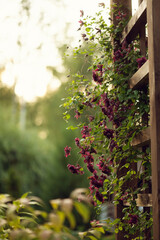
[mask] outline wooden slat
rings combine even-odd
[[[135,137],[132,142],[132,146],[135,147],[143,147],[141,146],[149,145],[150,143],[150,127],[149,127],[145,129],[140,133],[136,136]]]
[[[126,39],[127,42],[129,43],[136,38],[136,37],[140,31],[143,24],[145,25],[147,22],[146,16],[147,4],[147,0],[143,0],[143,1],[136,12],[130,20],[127,25],[123,31],[122,35],[122,39],[121,42],[122,42]]]
[[[147,85],[149,78],[149,62],[147,59],[147,62],[133,75],[129,81],[129,87],[133,89],[139,89],[145,85]]]
[[[147,11],[148,33],[148,44],[149,66],[149,78],[150,100],[150,114],[151,136],[151,152],[152,174],[152,185],[153,193],[152,191],[153,209],[153,240],[160,240],[160,33],[159,29],[160,21],[160,0],[148,0],[147,5]]]
[[[137,206],[142,207],[152,207],[152,194],[138,194],[137,197],[136,201],[137,205]]]
[[[137,194],[136,205],[139,207],[152,207],[152,194]],[[125,206],[130,206],[129,201],[128,203],[125,199],[123,202],[124,207]]]

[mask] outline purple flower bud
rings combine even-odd
[[[82,34],[82,37],[85,38],[86,36],[86,34]]]
[[[77,110],[75,111],[76,115],[74,116],[77,120],[80,116],[80,114]]]
[[[134,224],[137,224],[138,222],[138,216],[136,215],[129,214],[130,220],[127,222],[132,225]]]
[[[94,119],[94,116],[89,116],[89,120],[91,123]]]
[[[113,58],[114,62],[120,60],[123,56],[122,52],[119,50],[118,50],[114,52],[114,57]]]
[[[96,171],[91,163],[88,163],[87,166],[88,170],[92,173],[97,173],[97,171]]]
[[[96,199],[103,203],[104,201],[103,195],[97,190],[95,194]]]
[[[78,145],[79,149],[81,147],[79,138],[75,138],[75,143],[77,147]]]
[[[79,22],[81,28],[84,24],[84,23],[81,19]]]
[[[68,157],[70,155],[71,147],[66,146],[64,149],[65,153],[65,156]]]
[[[103,132],[104,135],[109,139],[113,138],[114,130],[106,128],[105,129]]]
[[[84,13],[84,11],[82,10],[80,10],[80,17],[83,17]]]
[[[76,166],[69,164],[67,166],[70,172],[74,174],[82,174],[80,175],[84,174],[83,168],[78,164],[76,165],[78,166]]]
[[[88,126],[84,126],[82,132],[81,130],[82,138],[85,138],[90,136],[90,134],[91,128],[88,128]]]

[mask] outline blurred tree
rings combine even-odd
[[[0,79],[0,107],[2,112],[3,110],[3,113],[0,118],[1,118],[5,121],[9,121],[7,120],[10,119],[16,124],[18,123],[19,113],[19,105],[18,98],[15,94],[14,91],[14,87],[8,87],[4,84],[3,84]]]
[[[67,81],[72,81],[72,77],[79,69],[79,74],[89,76],[90,72],[87,72],[88,67],[92,58],[84,52],[84,56],[76,59],[74,57],[71,53],[68,57],[64,56],[63,60],[63,64],[65,68],[65,72],[61,73],[56,69],[51,66],[48,66],[52,73],[61,80],[62,84],[58,90],[53,92],[48,92],[44,98],[40,98],[34,103],[27,104],[27,117],[26,128],[21,131],[18,127],[20,109],[20,105],[14,92],[14,88],[10,89],[0,83],[0,112],[1,110],[0,123],[0,191],[9,193],[16,197],[18,197],[25,192],[30,191],[35,195],[40,196],[45,202],[52,198],[64,197],[68,197],[71,191],[78,187],[88,187],[88,182],[85,176],[74,176],[68,171],[67,167],[68,159],[65,158],[64,151],[64,147],[67,145],[71,146],[72,150],[72,155],[68,162],[78,163],[79,159],[77,152],[80,149],[77,149],[74,142],[74,138],[79,136],[79,133],[76,129],[75,132],[66,130],[67,126],[75,124],[76,119],[73,117],[70,123],[67,125],[63,118],[63,113],[64,109],[59,107],[62,103],[61,99],[67,97],[68,93],[66,85],[66,79],[65,75],[70,75]],[[59,50],[62,56],[68,47],[64,44]],[[30,1],[22,1],[24,4]],[[26,10],[29,11],[28,7]]]
[[[52,145],[56,152],[56,160],[54,157],[53,161],[55,162],[55,169],[50,180],[53,189],[50,197],[68,197],[71,191],[78,187],[87,187],[88,185],[87,181],[86,176],[74,176],[68,171],[67,166],[68,162],[72,161],[74,165],[78,160],[78,156],[77,151],[79,150],[75,145],[74,138],[79,136],[79,132],[75,130],[76,131],[67,130],[67,125],[63,118],[63,109],[59,107],[62,102],[60,98],[67,96],[67,92],[65,88],[67,84],[62,84],[58,91],[51,93],[46,95],[46,97],[40,99],[36,102],[28,106],[28,128],[35,127],[39,133],[40,138],[44,139],[44,142],[49,141]],[[71,146],[72,150],[72,159],[68,161],[65,157],[64,148],[67,145]],[[73,125],[75,124],[74,121],[76,120],[72,120]],[[53,183],[56,182],[56,185]]]
[[[57,180],[56,188],[52,194],[57,197],[67,197],[71,191],[78,187],[87,187],[88,185],[87,176],[74,176],[68,171],[67,166],[68,162],[72,162],[74,164],[79,162],[78,150],[75,145],[74,138],[80,136],[80,132],[77,130],[71,131],[66,128],[71,125],[76,125],[76,118],[74,118],[75,113],[74,112],[68,124],[64,121],[63,116],[64,109],[59,106],[63,103],[62,98],[68,97],[68,82],[64,81],[63,82],[64,78],[68,79],[68,81],[72,81],[72,76],[80,69],[79,73],[84,75],[89,78],[91,78],[91,73],[87,71],[88,67],[89,67],[92,60],[92,56],[86,56],[86,54],[80,58],[75,59],[72,53],[69,57],[64,56],[63,60],[63,64],[65,68],[65,72],[60,77],[62,84],[57,91],[48,92],[45,97],[39,99],[34,103],[28,105],[27,112],[27,118],[28,128],[36,128],[39,133],[40,138],[50,141],[53,145],[56,150],[57,154],[56,164],[57,168],[52,177],[51,182],[55,179]],[[64,153],[64,148],[67,144],[72,148],[72,152],[71,156],[69,160],[65,158]],[[64,55],[64,51],[67,49],[66,44],[60,48],[60,52]],[[68,70],[69,68],[70,78],[64,76],[68,74]],[[57,71],[55,72],[51,67],[52,74],[56,73],[57,78]],[[55,188],[55,186],[52,187]]]
[[[1,113],[0,120],[0,188],[0,193],[9,193],[16,197],[18,197],[25,192],[31,191],[33,195],[36,195],[42,198],[47,203],[51,198],[68,197],[71,191],[77,187],[83,187],[87,186],[87,179],[82,176],[74,176],[67,170],[67,161],[64,155],[64,146],[71,143],[71,146],[73,150],[73,162],[77,160],[77,154],[75,150],[74,138],[78,133],[71,132],[66,130],[66,124],[63,118],[63,109],[59,108],[62,96],[64,97],[66,94],[65,88],[62,88],[65,84],[56,92],[48,94],[47,96],[32,104],[28,104],[28,125],[22,132],[18,124],[18,117],[17,118],[17,122],[13,121],[12,117],[12,104],[14,93],[13,89],[10,89],[1,84],[0,91],[0,109]],[[20,110],[18,100],[16,106],[18,116]]]

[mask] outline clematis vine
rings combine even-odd
[[[85,75],[84,79],[78,74],[77,81],[73,81],[73,86],[70,99],[65,106],[68,114],[70,105],[71,111],[75,110],[75,117],[78,121],[77,127],[79,127],[81,138],[75,137],[75,144],[78,148],[80,157],[78,160],[85,164],[89,174],[89,189],[93,199],[92,203],[99,206],[106,201],[110,201],[115,204],[119,204],[123,201],[129,202],[129,206],[124,206],[124,216],[122,220],[118,219],[116,225],[116,230],[121,232],[120,228],[135,233],[140,230],[143,236],[144,224],[151,226],[151,213],[140,211],[135,205],[133,199],[137,199],[137,194],[145,191],[147,183],[141,190],[140,186],[136,192],[133,186],[127,185],[128,181],[134,179],[138,182],[145,182],[150,173],[150,150],[148,147],[144,158],[141,150],[133,147],[132,142],[135,136],[141,132],[145,128],[142,122],[143,116],[149,115],[149,94],[143,93],[142,89],[131,89],[128,84],[129,80],[140,67],[147,61],[146,57],[142,56],[139,47],[139,40],[136,39],[128,45],[126,38],[120,45],[120,40],[121,33],[126,23],[126,14],[121,11],[115,6],[114,9],[117,26],[108,26],[101,14],[97,15],[98,21],[89,17],[88,24],[86,19],[82,18],[79,22],[81,27],[84,26],[82,37],[87,43],[91,43],[91,48],[87,53],[80,48],[75,51],[78,57],[81,54],[86,56],[93,55],[93,63],[87,70],[92,72],[90,76],[87,80]],[[71,173],[78,174],[84,174],[83,168],[78,163],[76,166],[68,164],[68,168]],[[132,166],[140,161],[140,167],[146,166],[138,172],[132,170]],[[68,158],[71,149],[67,146],[65,149],[65,154]],[[116,43],[113,48],[112,41],[113,35]],[[85,118],[80,117],[83,113]],[[145,220],[150,218],[149,223]],[[83,17],[83,10],[80,15]],[[99,6],[104,7],[102,3]]]
[[[67,166],[70,172],[74,174],[82,174],[80,175],[84,174],[83,168],[78,164],[76,165],[78,166],[76,166],[69,164]]]
[[[64,149],[65,153],[65,155],[67,158],[70,154],[71,156],[70,152],[71,154],[71,147],[66,146]]]
[[[82,10],[80,10],[80,17],[83,17],[84,13],[84,11]]]

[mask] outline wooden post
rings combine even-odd
[[[117,6],[123,6],[123,9],[125,12],[126,13],[130,16],[131,16],[132,8],[132,1],[130,0],[112,0],[110,1],[111,3],[111,7],[115,4],[117,4]]]
[[[145,25],[143,24],[140,30],[139,36],[140,38],[140,49],[141,55],[145,57],[146,55],[146,36]],[[151,229],[146,229],[144,232],[144,240],[152,239],[151,238]],[[144,126],[148,126],[148,123],[149,119],[148,114],[144,114],[142,117],[142,121]],[[150,209],[149,207],[145,207],[144,206],[143,211],[149,214],[150,213]],[[147,95],[148,90],[147,92],[148,85],[144,85],[143,88],[144,93]],[[146,153],[147,146],[143,146],[142,149],[143,154],[144,152],[144,157]],[[148,187],[149,188],[145,190],[144,193],[150,193],[151,191],[152,190]],[[140,0],[138,1],[139,5],[144,1],[142,0]],[[145,182],[143,183],[148,183],[149,186],[150,184],[150,182]],[[147,169],[143,168],[143,172],[144,171]]]
[[[139,6],[141,4],[143,0],[139,0],[138,2]]]
[[[150,111],[151,133],[151,148],[152,170],[152,185],[153,215],[153,240],[160,240],[160,33],[159,29],[160,23],[160,0],[148,0],[147,5],[147,9],[148,31],[148,40],[149,62],[149,74],[150,96]]]
[[[142,55],[145,56],[146,56],[146,38],[145,25],[142,25],[142,26],[141,30],[139,34],[140,34],[140,50]],[[139,2],[139,6],[141,4],[143,0],[139,0],[138,4]]]

